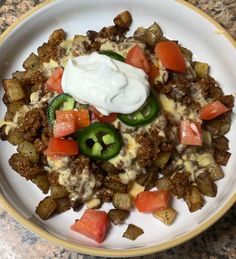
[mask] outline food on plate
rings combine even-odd
[[[126,35],[132,20],[131,14],[126,11],[114,17],[114,25],[102,28],[99,32],[90,30],[84,35],[76,35],[71,39],[67,38],[63,29],[55,30],[46,42],[38,48],[37,54],[31,53],[23,64],[24,71],[15,71],[11,78],[2,80],[4,91],[3,101],[7,108],[4,120],[0,120],[0,135],[2,140],[6,140],[17,147],[17,152],[13,154],[9,160],[10,166],[19,174],[36,185],[47,197],[40,201],[35,212],[41,219],[45,220],[71,209],[75,211],[87,207],[82,217],[71,226],[72,230],[91,238],[100,243],[105,239],[109,220],[115,225],[124,224],[131,211],[136,209],[136,213],[149,213],[167,225],[171,225],[178,213],[170,206],[171,195],[185,203],[191,213],[204,207],[204,196],[215,197],[217,193],[216,181],[224,177],[221,165],[226,166],[230,157],[228,140],[225,134],[230,130],[232,109],[234,104],[234,96],[225,95],[216,81],[209,75],[209,64],[193,60],[191,51],[184,47],[176,40],[167,39],[159,25],[155,22],[148,28],[138,27],[132,36]],[[143,234],[143,230],[130,223],[123,236],[132,240]],[[107,201],[113,206],[107,213],[98,209]]]

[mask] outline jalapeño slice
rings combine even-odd
[[[142,107],[136,111],[130,114],[119,114],[118,117],[120,121],[129,126],[131,126],[136,127],[145,125],[153,121],[156,117],[158,113],[159,109],[158,103],[154,93],[150,92],[150,94],[146,101]]]
[[[112,125],[104,123],[96,122],[87,127],[77,131],[76,136],[77,134],[77,141],[78,139],[80,153],[85,155],[93,159],[98,160],[108,160],[118,155],[122,147],[123,142],[121,136]]]
[[[68,94],[62,93],[64,94],[57,95],[51,102],[48,107],[47,115],[49,124],[52,126],[55,120],[55,111],[60,109],[63,110],[72,110],[74,107],[75,103],[75,99],[71,96]]]
[[[102,50],[104,51],[100,51],[99,54],[105,55],[113,59],[123,62],[125,62],[125,58],[119,54],[111,50]]]

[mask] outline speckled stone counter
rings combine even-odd
[[[59,258],[95,258],[95,257],[78,254],[57,246],[37,236],[26,229],[9,216],[7,212],[0,206],[0,259],[11,259],[20,258],[24,259]],[[141,258],[210,258],[236,258],[236,205],[234,205],[223,218],[202,234],[190,241],[177,247],[161,253],[147,256]],[[214,0],[189,0],[189,2],[203,10],[216,20],[236,39],[236,0],[224,0],[220,1]],[[44,0],[0,0],[0,34],[21,15],[43,1]]]

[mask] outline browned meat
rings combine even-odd
[[[111,190],[104,187],[101,188],[97,190],[99,191],[96,192],[96,196],[102,200],[104,202],[110,202],[112,201],[113,193],[115,193]]]
[[[47,123],[46,112],[45,108],[41,107],[43,108],[35,108],[27,112],[24,117],[20,117],[19,120],[19,130],[21,134],[24,139],[30,142],[32,142],[38,137],[39,137],[43,128],[48,126]]]
[[[82,173],[82,172],[86,167],[89,168],[90,168],[90,159],[87,157],[83,155],[80,155],[79,157],[74,160],[70,167],[71,173],[73,175],[80,173]]]
[[[59,177],[59,173],[56,171],[50,171],[50,173],[48,173],[48,179],[51,186],[57,186],[59,184],[58,181]]]
[[[183,198],[186,192],[186,189],[189,185],[190,184],[189,177],[186,173],[176,173],[173,178],[172,181],[173,186],[171,190],[172,194],[176,196],[178,198]]]
[[[45,173],[44,169],[34,164],[28,160],[28,159],[21,155],[17,153],[14,153],[9,160],[9,164],[15,171],[28,180],[34,178],[36,175]]]
[[[59,56],[59,51],[57,46],[56,48],[56,46],[45,43],[42,43],[44,44],[40,47],[39,47],[37,51],[38,51],[38,55],[41,62],[49,62],[51,58],[52,59],[56,61],[57,61]]]

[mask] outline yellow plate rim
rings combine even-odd
[[[140,256],[154,253],[159,252],[172,248],[181,244],[191,239],[201,233],[212,225],[226,213],[233,205],[236,201],[236,191],[221,209],[209,219],[198,227],[192,231],[164,244],[156,245],[150,247],[129,249],[111,249],[99,248],[76,243],[63,240],[51,234],[34,223],[28,220],[15,209],[7,200],[1,192],[0,195],[0,203],[9,214],[20,223],[33,232],[53,243],[76,252],[81,253],[87,254],[95,256],[118,257],[124,256],[127,257],[136,256]],[[228,39],[236,49],[236,42],[231,35],[229,35],[227,31],[211,17],[196,7],[189,3],[183,0],[174,0],[177,2],[184,5],[193,10],[202,16],[215,25],[216,29]],[[22,16],[6,29],[0,37],[0,44],[14,28],[32,14],[43,7],[55,1],[56,0],[46,0],[46,1],[38,5]]]

